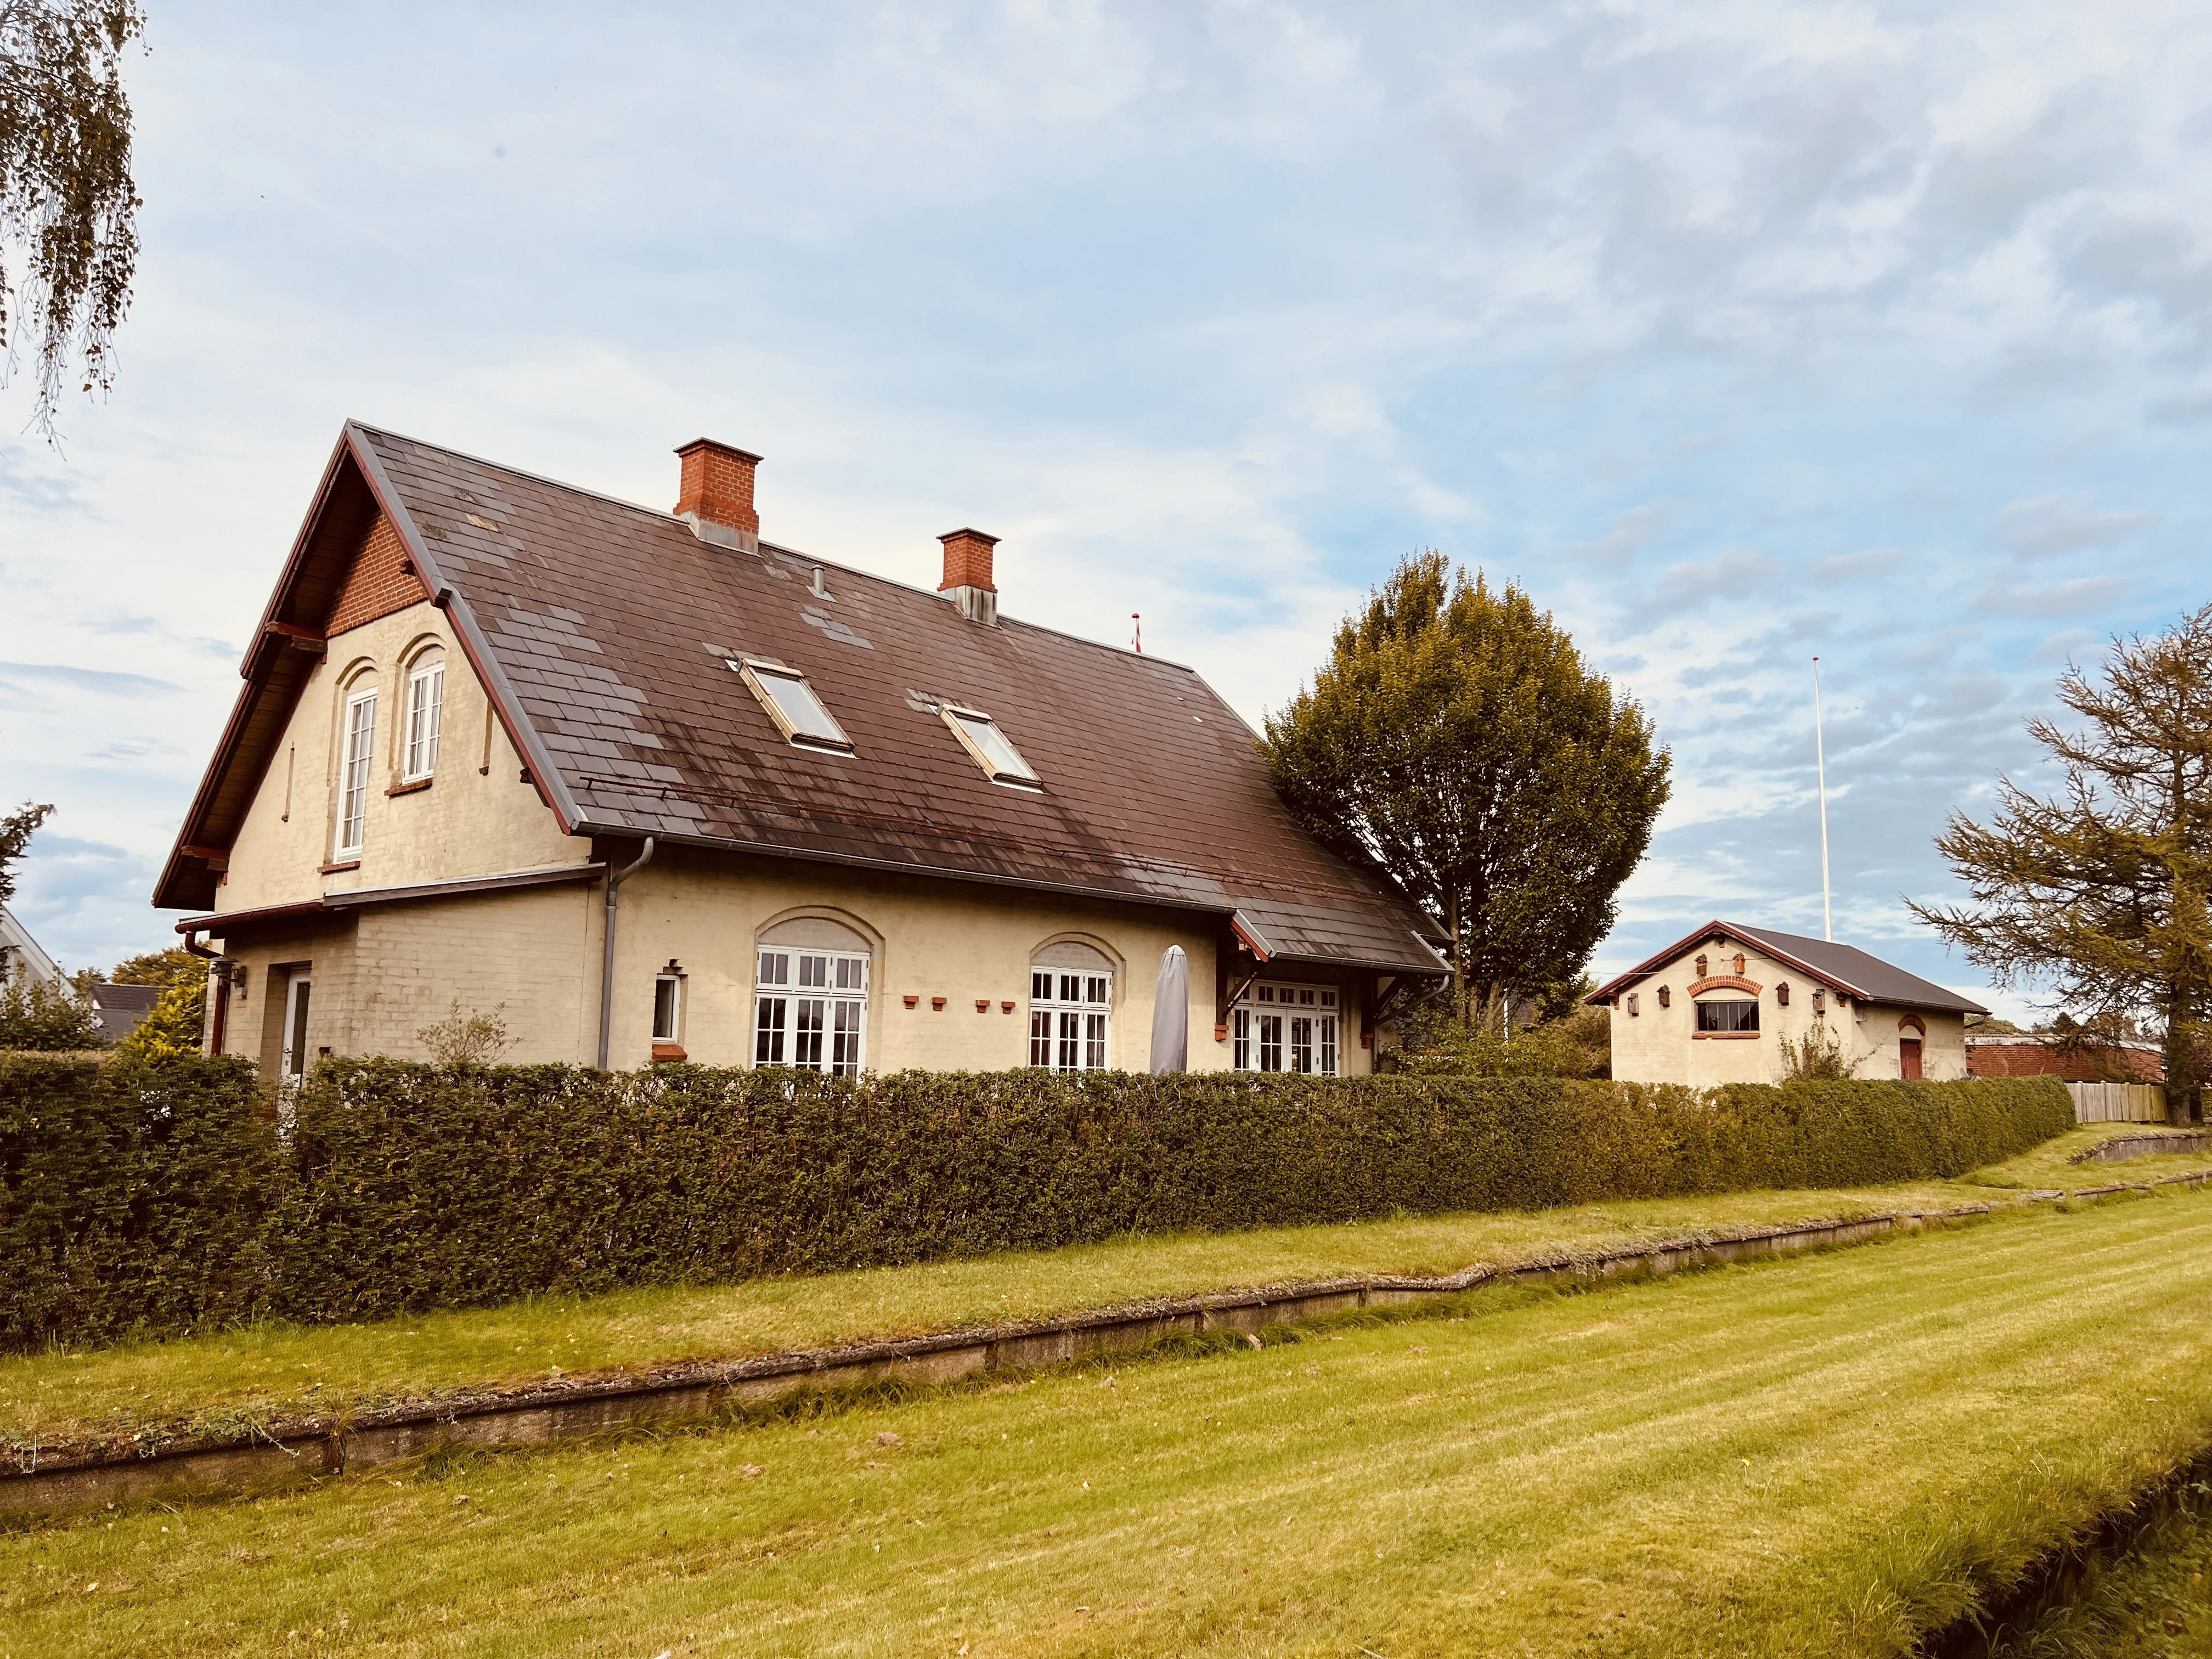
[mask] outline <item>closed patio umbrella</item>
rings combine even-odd
[[[1182,948],[1170,945],[1164,954],[1158,971],[1152,1022],[1150,1069],[1152,1073],[1183,1072],[1188,1069],[1188,967]]]

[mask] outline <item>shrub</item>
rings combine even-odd
[[[804,1073],[673,1066],[623,1074],[562,1066],[441,1067],[387,1060],[329,1061],[302,1088],[289,1137],[266,1118],[249,1069],[234,1060],[137,1061],[18,1063],[0,1074],[0,1343],[109,1340],[260,1316],[335,1322],[557,1292],[855,1267],[1072,1243],[1127,1233],[1346,1221],[1390,1213],[1534,1208],[1598,1200],[1952,1176],[2023,1150],[2072,1125],[2068,1092],[2051,1079],[1747,1085],[1711,1092],[1554,1079],[908,1073],[851,1082]]]
[[[59,981],[11,985],[0,991],[0,1050],[28,1051],[57,1054],[97,1049],[106,1046],[98,1016],[88,998]]]

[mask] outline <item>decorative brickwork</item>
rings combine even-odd
[[[343,587],[325,628],[326,636],[331,637],[428,599],[428,592],[408,561],[403,543],[388,519],[380,514],[356,553]]]
[[[939,591],[964,586],[995,592],[993,577],[994,552],[998,538],[972,529],[963,528],[940,537],[944,550],[944,576]]]
[[[762,457],[709,440],[700,438],[678,450],[681,461],[680,497],[673,511],[678,517],[694,514],[705,520],[757,536],[760,522],[755,505],[756,470]]]

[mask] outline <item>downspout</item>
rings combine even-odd
[[[603,960],[597,1062],[598,1069],[607,1070],[610,1054],[612,988],[614,976],[618,890],[621,884],[651,861],[655,849],[655,837],[647,836],[638,860],[617,872],[611,866],[605,890]]]
[[[182,942],[186,951],[208,962],[207,979],[212,983],[213,995],[208,999],[208,1012],[202,1036],[202,1054],[219,1056],[224,1050],[231,986],[227,960],[221,954],[200,944],[198,931],[185,934]]]

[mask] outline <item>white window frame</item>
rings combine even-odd
[[[1029,1065],[1066,1073],[1109,1069],[1111,1064],[1111,1020],[1115,976],[1110,969],[1032,963],[1029,1010]]]
[[[368,798],[373,781],[376,729],[377,685],[372,684],[349,694],[344,702],[338,801],[333,844],[333,862],[357,857],[363,849]]]
[[[1232,1067],[1236,1071],[1332,1076],[1343,1074],[1343,997],[1338,988],[1309,983],[1265,981],[1249,985],[1231,1012]]]
[[[665,972],[655,975],[652,1042],[681,1044],[684,1008],[684,975]],[[665,1029],[661,1017],[662,998],[661,990],[664,986],[668,988],[668,1018]]]
[[[781,945],[757,945],[752,1056],[753,1066],[784,1066],[857,1078],[865,1069],[871,961],[867,953]]]
[[[1042,789],[1042,781],[994,717],[978,709],[962,704],[947,702],[939,704],[939,714],[963,748],[994,783],[1034,792]],[[1014,763],[1012,769],[993,758],[961,722],[964,720],[977,721],[989,726]]]
[[[409,673],[404,714],[402,782],[426,781],[434,775],[441,736],[443,684],[446,666],[442,653],[433,652],[422,658]]]
[[[740,675],[787,744],[793,746],[835,753],[851,753],[855,747],[806,674],[772,659],[747,657],[726,659],[726,665]],[[769,676],[794,682],[801,687],[833,732],[834,737],[799,731],[764,684]]]

